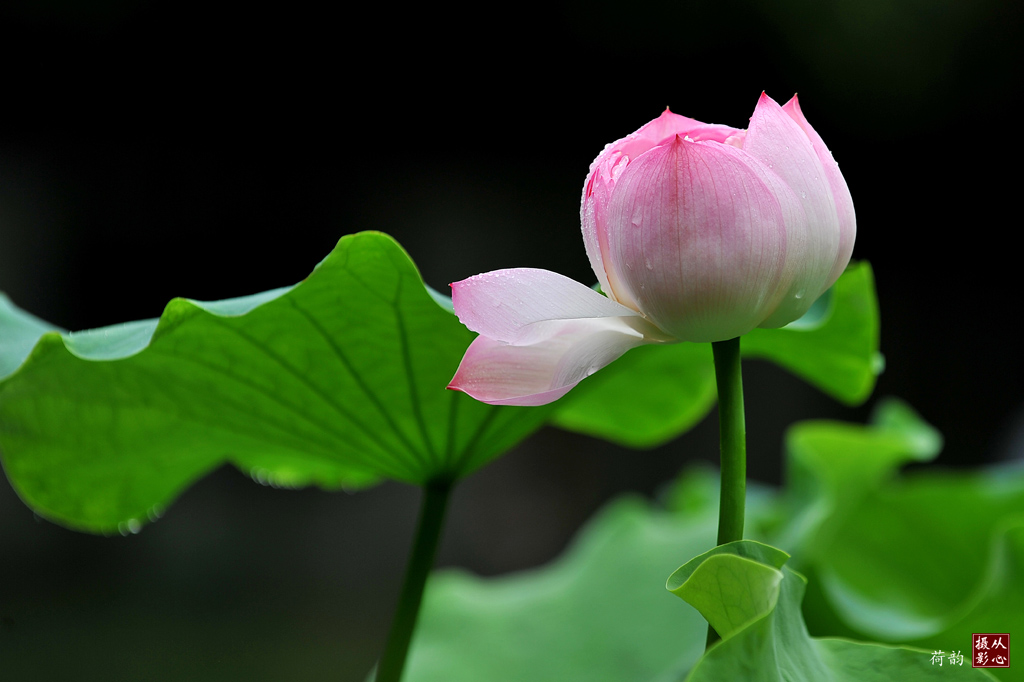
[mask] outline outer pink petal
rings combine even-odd
[[[491,338],[508,343],[528,343],[536,341],[541,324],[549,321],[594,318],[639,316],[636,312],[605,297],[586,286],[560,274],[545,270],[529,268],[516,268],[484,273],[452,284],[453,305],[458,318],[471,330]]]
[[[490,404],[532,406],[550,403],[564,395],[580,381],[616,359],[629,349],[652,341],[630,324],[645,325],[641,317],[567,320],[545,324],[548,332],[543,340],[529,345],[513,345],[480,335],[472,342],[448,388],[465,392],[476,399]]]
[[[806,120],[799,105],[798,99],[796,95],[783,106],[783,110],[798,123],[809,139],[815,152],[823,167],[834,198],[839,222],[840,234],[839,247],[835,263],[829,276],[830,286],[842,273],[851,258],[856,236],[856,217],[852,197],[838,165],[822,139]]]
[[[631,308],[638,309],[633,294],[621,284],[622,273],[617,272],[609,259],[607,210],[611,191],[622,172],[632,160],[656,146],[671,142],[678,134],[692,139],[724,142],[742,137],[744,131],[723,125],[709,124],[675,114],[666,109],[660,116],[626,137],[608,145],[591,165],[581,201],[581,224],[587,254],[602,289],[613,299]]]
[[[672,143],[649,150],[630,165],[615,187],[609,212],[615,263],[648,319],[680,340],[699,342],[726,340],[749,332],[771,313],[785,262],[788,223],[794,219],[789,203],[784,208],[759,163],[742,150],[715,142],[693,142],[677,136]]]
[[[630,308],[637,309],[636,305],[626,288],[621,285],[619,276],[611,264],[609,257],[607,209],[611,190],[617,178],[627,166],[630,159],[617,150],[613,150],[611,144],[593,163],[583,191],[580,213],[583,239],[588,259],[602,289],[609,297]]]
[[[690,118],[675,114],[666,109],[658,118],[646,124],[634,133],[609,146],[608,150],[617,151],[633,159],[655,146],[670,142],[676,135],[689,137],[693,140],[722,142],[741,131],[732,127],[718,124],[707,124]]]
[[[757,159],[794,192],[807,220],[788,226],[787,263],[782,295],[775,311],[762,325],[768,327],[782,326],[803,314],[815,299],[831,285],[830,275],[835,265],[840,244],[840,226],[832,191],[824,168],[807,135],[798,123],[767,95],[762,93],[752,118],[742,149]]]

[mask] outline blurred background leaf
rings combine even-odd
[[[928,470],[899,473],[901,465],[935,459],[942,447],[942,436],[905,403],[889,400],[880,403],[870,425],[815,421],[796,424],[788,434],[789,483],[777,500],[779,507],[756,518],[749,531],[753,537],[767,538],[793,554],[793,564],[807,573],[811,587],[803,609],[812,633],[908,644],[934,650],[969,652],[972,632],[1011,632],[1024,626],[1024,469],[1018,464],[994,466],[971,471]],[[998,679],[1024,680],[1024,672],[992,669]]]

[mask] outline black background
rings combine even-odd
[[[859,219],[855,258],[871,260],[878,281],[886,368],[875,394],[904,397],[947,436],[940,465],[969,466],[1020,454],[1024,377],[1019,352],[1019,146],[1021,4],[1008,1],[736,0],[649,3],[551,2],[540,11],[479,5],[470,12],[425,4],[410,10],[380,3],[329,12],[299,3],[267,7],[112,0],[85,4],[53,1],[6,3],[0,13],[0,286],[19,306],[68,329],[79,329],[156,316],[174,295],[210,301],[291,284],[304,277],[342,235],[371,228],[388,232],[403,243],[433,288],[494,268],[545,267],[588,283],[593,280],[579,234],[579,196],[589,163],[605,144],[633,131],[668,106],[686,116],[744,128],[762,89],[781,103],[798,91],[804,112],[832,150],[850,186]],[[418,491],[391,483],[357,494],[267,490],[225,467],[187,491],[162,520],[129,539],[85,536],[36,520],[4,481],[0,486],[0,678],[16,680],[361,680],[382,646],[415,516]],[[490,575],[536,565],[556,556],[576,528],[611,495],[625,490],[652,493],[689,459],[715,460],[716,428],[713,416],[680,440],[650,452],[635,452],[548,428],[465,482],[454,499],[439,562]],[[817,417],[863,420],[871,407],[845,408],[774,367],[752,361],[746,368],[750,472],[757,481],[779,482],[782,432],[794,420]]]

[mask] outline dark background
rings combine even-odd
[[[0,288],[22,307],[69,330],[157,316],[174,295],[210,301],[291,284],[304,277],[342,235],[370,228],[390,233],[404,245],[434,288],[486,270],[523,266],[549,268],[588,283],[593,280],[579,234],[579,197],[589,163],[602,147],[670,108],[695,119],[744,127],[762,89],[781,103],[798,91],[804,111],[838,159],[854,198],[859,225],[855,257],[872,261],[878,284],[887,367],[875,393],[906,398],[948,438],[941,465],[968,466],[1020,455],[1024,376],[1020,356],[1019,213],[1010,209],[1020,191],[1021,3],[1011,0],[708,0],[693,2],[548,2],[541,11],[479,5],[467,13],[425,3],[409,11],[385,2],[331,14],[297,2],[265,8],[134,0],[25,2],[0,9]],[[361,680],[381,648],[414,522],[418,491],[391,483],[360,494],[270,490],[225,467],[187,491],[162,520],[130,538],[84,536],[36,519],[0,481],[0,678],[7,680]],[[611,496],[624,490],[652,494],[688,460],[716,458],[714,417],[674,443],[649,452],[628,451],[548,428],[466,481],[456,493],[439,561],[489,575],[537,565],[557,555],[580,524]],[[774,367],[754,362],[746,364],[750,473],[757,481],[779,482],[782,430],[798,418],[864,419],[871,407],[845,408]]]

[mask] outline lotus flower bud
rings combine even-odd
[[[799,318],[844,270],[852,253],[856,229],[852,199],[842,174],[824,143],[803,116],[795,97],[782,107],[763,93],[746,130],[706,124],[667,111],[632,134],[607,146],[590,167],[581,202],[582,229],[588,258],[608,299],[556,273],[522,268],[483,274],[452,285],[455,311],[469,328],[481,334],[469,348],[450,386],[489,403],[536,405],[556,400],[582,379],[637,345],[678,341],[711,342],[735,338],[757,327],[780,327]]]

